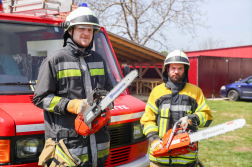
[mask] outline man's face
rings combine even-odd
[[[78,25],[74,26],[73,40],[79,45],[82,47],[88,47],[92,39],[93,35],[93,26],[91,25]],[[72,35],[72,28],[68,30],[68,32],[71,36]]]
[[[170,64],[169,69],[167,69],[168,75],[172,82],[175,83],[182,83],[183,80],[185,76],[185,69],[184,64]]]

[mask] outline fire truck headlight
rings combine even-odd
[[[16,153],[18,158],[26,158],[39,156],[43,148],[43,139],[33,138],[29,138],[27,139],[23,139],[17,140],[16,145]]]
[[[141,125],[142,124],[136,124],[138,125],[134,125],[134,129],[133,136],[134,139],[138,139],[142,137],[143,137],[143,131]]]

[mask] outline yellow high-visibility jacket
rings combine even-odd
[[[148,134],[155,132],[162,139],[163,135],[170,129],[171,129],[175,122],[185,115],[196,114],[199,119],[199,123],[198,127],[205,127],[209,126],[213,118],[209,107],[206,103],[202,90],[198,87],[192,84],[186,83],[184,88],[180,91],[175,102],[172,99],[172,92],[169,88],[165,87],[165,82],[155,87],[152,91],[149,97],[147,104],[145,108],[145,112],[142,117],[140,121],[143,126],[144,126],[143,131],[148,138]],[[150,147],[149,151],[149,155],[150,161],[157,162],[162,164],[177,165],[182,165],[189,164],[193,162],[197,159],[197,153],[191,153],[183,155],[170,157],[171,156],[156,158],[151,155],[152,151]]]

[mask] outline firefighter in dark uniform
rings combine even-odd
[[[81,6],[70,13],[66,20],[62,25],[65,26],[64,41],[63,48],[53,53],[45,59],[40,68],[35,92],[33,100],[34,104],[44,110],[45,138],[46,140],[50,138],[56,141],[63,139],[64,143],[69,151],[80,159],[82,163],[78,166],[87,167],[102,167],[107,159],[109,154],[110,138],[107,124],[96,133],[86,137],[76,134],[74,121],[75,122],[76,114],[84,111],[87,104],[87,98],[94,88],[101,88],[108,91],[112,88],[105,62],[101,55],[92,50],[93,44],[94,34],[98,32],[100,28],[99,22],[95,14],[87,7]]]
[[[178,120],[182,120],[182,124],[186,123],[188,117],[189,126],[187,127],[193,131],[197,131],[199,127],[205,127],[209,126],[213,118],[211,114],[209,106],[207,105],[203,94],[201,89],[194,85],[188,83],[188,71],[190,67],[189,59],[185,53],[179,50],[175,50],[167,55],[164,64],[163,79],[164,83],[157,86],[153,89],[150,95],[146,106],[145,111],[141,119],[141,123],[144,127],[143,131],[149,140],[150,143],[149,158],[151,162],[151,167],[161,167],[165,166],[182,167],[194,167],[197,161],[197,152],[194,152],[182,155],[176,156],[168,156],[157,158],[152,155],[152,150],[156,147],[161,147],[160,143],[162,142],[163,135],[170,129],[171,129]]]

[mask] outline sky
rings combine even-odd
[[[193,51],[200,50],[199,45],[205,42],[210,38],[220,44],[214,48],[222,48],[240,46],[252,45],[252,0],[202,0],[206,3],[201,3],[200,10],[206,14],[202,16],[202,20],[206,20],[205,25],[209,28],[197,27],[196,32],[197,37],[193,38],[191,34],[182,34],[177,31],[177,29],[169,29],[168,40],[161,43],[167,43],[168,50],[164,47],[157,47],[156,43],[148,42],[145,46],[160,52],[165,51],[169,52],[178,49],[186,51]],[[75,2],[85,2],[85,0],[75,0]],[[116,33],[113,29],[111,32]]]
[[[199,50],[198,47],[201,43],[211,37],[214,41],[221,41],[219,48],[228,47],[241,46],[252,45],[252,0],[208,0],[205,4],[201,5],[202,11],[206,12],[206,20],[207,18],[206,24],[210,28],[202,28],[200,27],[196,29],[196,33],[198,37],[194,38],[189,34],[185,35],[180,34],[174,29],[172,34],[169,38],[171,42],[171,50],[180,49],[188,49],[189,47],[190,51]]]

